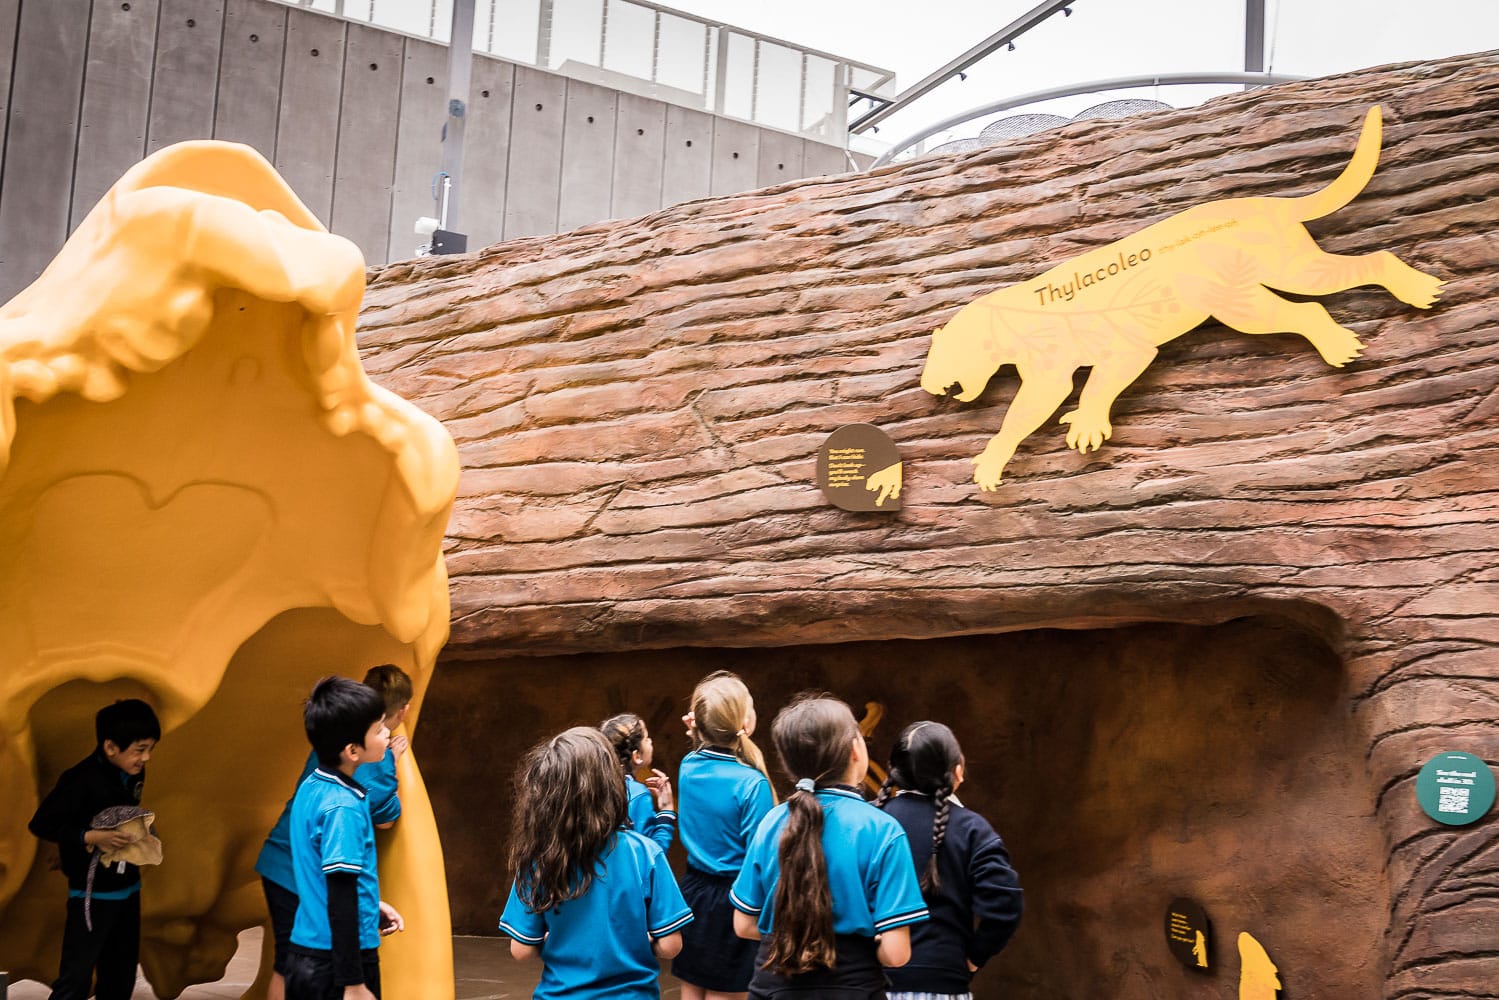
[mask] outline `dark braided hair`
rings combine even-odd
[[[633,754],[641,749],[646,735],[646,728],[642,719],[637,715],[630,713],[623,713],[605,720],[599,727],[618,759],[625,774],[632,774],[634,770]]]
[[[931,795],[935,810],[931,855],[924,871],[920,873],[920,886],[924,895],[930,896],[941,889],[938,859],[948,823],[951,797],[954,791],[956,769],[963,761],[962,750],[951,730],[939,722],[921,721],[910,725],[901,732],[891,753],[887,778],[874,804],[883,808],[894,787]]]

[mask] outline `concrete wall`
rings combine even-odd
[[[0,0],[0,104],[7,122],[0,168],[0,302],[35,279],[80,220],[121,174],[146,154],[183,139],[212,137],[249,143],[267,156],[320,219],[358,244],[372,265],[410,257],[421,240],[411,229],[416,217],[435,214],[430,181],[438,166],[446,99],[445,46],[261,0]],[[463,216],[457,223],[475,249],[506,239],[552,233],[603,220],[644,214],[668,205],[846,169],[845,152],[835,147],[476,54],[465,150]]]

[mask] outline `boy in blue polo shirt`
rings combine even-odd
[[[267,988],[266,1000],[285,1000],[285,970],[290,957],[290,938],[298,905],[290,841],[290,815],[293,801],[289,798],[263,845],[254,869],[260,876],[270,918],[273,947],[273,974]],[[353,776],[364,790],[376,829],[390,829],[402,813],[398,793],[397,764],[410,743],[405,736],[391,737],[389,749],[378,763],[360,765]],[[409,675],[391,663],[370,668],[363,683],[381,696],[385,709],[384,724],[392,733],[400,726],[409,709],[413,694],[413,686]],[[311,751],[293,787],[294,791],[320,765],[315,751]]]
[[[303,723],[320,765],[300,784],[292,803],[288,830],[298,902],[285,974],[287,1000],[369,1000],[380,997],[378,948],[380,936],[404,929],[404,922],[396,910],[380,900],[373,825],[366,791],[352,777],[359,765],[381,761],[390,743],[383,700],[373,689],[347,678],[330,677],[318,682],[306,704]]]

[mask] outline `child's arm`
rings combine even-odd
[[[1002,839],[986,825],[979,835],[980,842],[970,855],[968,874],[972,888],[972,905],[976,926],[967,957],[975,971],[1004,948],[1018,927],[1023,909],[1023,892]]]
[[[357,874],[347,872],[330,872],[325,875],[327,886],[327,905],[335,983],[343,988],[345,1000],[365,1000],[373,995],[364,982],[363,965],[359,939]]]
[[[396,774],[396,754],[389,749],[381,760],[359,766],[354,777],[365,788],[373,824],[379,829],[389,829],[401,815],[401,805],[398,793],[398,782]]]
[[[885,931],[875,937],[877,957],[882,966],[892,968],[901,967],[908,963],[911,957],[910,930],[908,925]]]
[[[743,939],[754,941],[761,939],[756,917],[737,909],[733,912],[733,925],[736,935]]]
[[[32,834],[40,839],[59,844],[73,844],[90,846],[87,810],[87,804],[82,802],[82,790],[76,782],[68,782],[66,774],[49,792],[39,805],[29,823],[28,828]]]
[[[652,951],[660,959],[673,959],[680,953],[683,943],[682,934],[678,932],[652,941]]]

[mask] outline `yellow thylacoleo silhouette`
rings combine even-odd
[[[1151,363],[1160,347],[1211,317],[1249,335],[1290,332],[1305,336],[1328,364],[1339,368],[1357,356],[1364,345],[1317,303],[1288,301],[1270,289],[1298,295],[1324,295],[1363,285],[1378,284],[1409,305],[1428,309],[1438,296],[1442,280],[1408,266],[1388,251],[1350,257],[1321,251],[1302,224],[1343,208],[1364,188],[1376,168],[1381,138],[1380,107],[1369,110],[1351,160],[1337,179],[1320,191],[1302,197],[1229,199],[1195,207],[1050,269],[1036,278],[990,293],[967,305],[934,334],[921,378],[922,389],[941,397],[956,385],[958,400],[974,401],[1001,367],[1014,364],[1022,381],[997,433],[975,460],[974,480],[984,492],[995,490],[1018,445],[1054,414],[1071,393],[1076,369],[1092,367],[1075,409],[1062,416],[1068,446],[1082,452],[1096,449],[1113,434],[1109,411],[1117,398]]]

